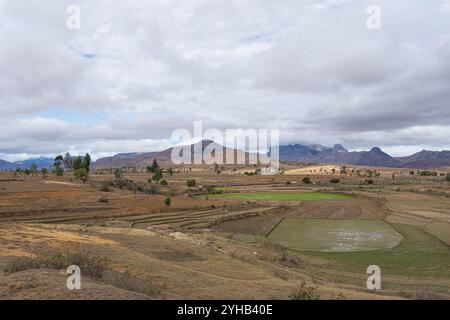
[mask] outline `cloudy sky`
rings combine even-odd
[[[13,160],[65,152],[78,153],[91,152],[95,158],[120,152],[159,150],[169,146],[172,131],[179,128],[193,129],[194,120],[202,120],[206,128],[279,128],[281,133],[281,143],[317,143],[328,145],[339,143],[354,151],[379,146],[394,155],[402,155],[425,149],[450,149],[450,0],[179,0],[113,1],[0,0],[0,159]],[[381,30],[367,29],[367,8],[374,3],[381,8]],[[78,5],[81,10],[81,30],[67,28],[68,5]]]

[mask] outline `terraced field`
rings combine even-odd
[[[159,214],[155,215],[137,216],[126,217],[123,221],[129,222],[131,227],[144,229],[153,226],[163,225],[175,228],[192,229],[207,228],[222,221],[242,219],[243,218],[259,216],[272,209],[271,207],[265,207],[248,210],[240,211],[230,211],[230,212],[220,209],[201,211],[178,212]]]
[[[343,200],[353,198],[349,195],[343,194],[333,194],[313,192],[290,193],[272,192],[266,192],[262,193],[235,193],[227,194],[213,195],[212,198],[234,198],[252,200],[284,201],[303,201],[326,200]]]

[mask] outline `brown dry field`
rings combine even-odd
[[[340,185],[329,184],[330,175],[305,173],[271,176],[244,176],[241,171],[228,171],[218,174],[206,166],[164,177],[169,185],[159,187],[160,194],[148,194],[123,188],[111,188],[110,192],[99,191],[102,180],[115,178],[109,173],[92,173],[87,183],[75,180],[70,174],[59,177],[26,176],[22,174],[0,173],[0,265],[5,266],[16,257],[32,256],[42,250],[63,250],[75,247],[90,255],[108,258],[116,270],[131,270],[136,277],[152,281],[157,292],[151,296],[117,288],[97,280],[83,278],[86,285],[77,294],[64,289],[66,278],[62,270],[38,269],[0,275],[0,299],[140,299],[144,298],[165,299],[287,299],[291,290],[302,280],[316,287],[323,299],[393,299],[429,296],[449,299],[450,279],[445,276],[403,276],[389,275],[383,278],[389,289],[373,293],[365,289],[366,270],[355,271],[333,266],[322,257],[290,253],[261,239],[284,217],[343,219],[383,219],[390,223],[419,227],[449,247],[450,235],[450,186],[436,177],[414,177],[398,172],[395,182],[391,182],[392,171],[386,171],[371,185],[364,184],[365,177],[335,175],[341,179]],[[319,191],[344,193],[354,195],[353,199],[344,200],[298,201],[263,201],[207,197],[205,189],[215,186],[238,192],[307,192]],[[146,183],[149,177],[147,173],[126,173],[123,177],[137,182]],[[199,186],[188,192],[186,179],[195,179]],[[307,175],[315,182],[311,185],[305,185],[300,182]],[[168,196],[172,201],[170,208],[163,203]]]

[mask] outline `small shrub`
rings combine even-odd
[[[196,185],[196,180],[192,179],[191,180],[187,180],[186,183],[187,186],[190,187],[195,187]]]
[[[165,203],[166,206],[171,206],[171,198],[169,197],[167,198],[166,198],[164,203]]]
[[[88,173],[87,169],[83,168],[80,168],[80,169],[75,170],[74,174],[76,178],[82,180],[84,182],[86,182],[88,178]]]
[[[312,183],[310,178],[309,177],[305,177],[305,179],[304,177],[302,181],[303,183],[304,184],[311,184]]]
[[[110,192],[112,191],[111,188],[113,185],[113,183],[112,182],[108,180],[104,180],[103,182],[102,180],[100,187],[100,191],[105,192]]]
[[[366,178],[365,183],[370,185],[374,184],[374,180],[371,179],[367,179]]]
[[[307,286],[306,282],[305,281],[301,281],[297,287],[292,290],[289,296],[290,300],[319,300],[320,296],[317,292],[317,287]]]
[[[156,181],[160,181],[163,177],[163,169],[156,169],[156,170],[153,175],[152,178],[152,180]]]
[[[114,174],[115,178],[117,179],[121,178],[123,173],[121,169],[115,169]]]
[[[165,186],[169,185],[168,184],[167,180],[161,180],[160,183],[160,185]]]
[[[329,183],[336,184],[340,183],[340,179],[334,178],[329,181],[331,182]]]
[[[100,197],[99,202],[102,203],[108,203],[109,201],[109,199],[105,197]]]
[[[450,182],[450,173],[447,173],[445,179],[447,182]]]
[[[288,185],[291,185],[293,183],[290,181],[286,181],[287,186]]]

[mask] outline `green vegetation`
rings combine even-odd
[[[114,170],[114,175],[116,179],[120,179],[122,177],[123,173],[121,169],[118,168]]]
[[[163,169],[158,169],[160,168],[156,169],[152,177],[152,180],[157,181],[157,182],[161,180],[163,177]]]
[[[255,200],[284,201],[297,201],[320,200],[336,200],[351,199],[352,197],[348,195],[342,194],[336,194],[320,193],[312,192],[306,193],[244,193],[226,194],[214,195],[211,197],[226,198],[234,198]]]
[[[434,171],[430,171],[424,170],[426,171],[420,171],[419,174],[421,176],[438,176],[438,173]]]
[[[156,173],[156,172],[159,168],[159,166],[156,159],[154,159],[152,165],[147,167],[147,171],[150,173]]]
[[[321,252],[303,252],[305,254],[317,257],[323,258],[329,261],[330,268],[354,272],[360,272],[372,264],[379,265],[384,274],[398,275],[403,276],[437,276],[445,278],[450,278],[450,248],[442,242],[433,236],[425,232],[421,227],[408,225],[395,224],[391,225],[404,237],[401,242],[396,248],[367,252],[353,252],[343,253]]]
[[[340,179],[336,178],[334,178],[330,180],[330,183],[335,184],[336,184],[340,183]]]
[[[64,173],[64,171],[62,167],[62,164],[64,160],[62,156],[60,155],[54,159],[54,173],[58,176],[62,176]]]
[[[165,205],[167,206],[171,206],[171,198],[169,197],[165,199]]]
[[[88,178],[88,170],[84,168],[80,168],[74,171],[75,178],[76,177],[78,179],[83,180],[81,181],[86,182]]]
[[[304,251],[339,252],[348,252],[376,250],[395,247],[401,242],[402,236],[385,222],[381,220],[343,220],[321,219],[285,219],[269,234],[268,239],[285,247],[292,249]]]
[[[196,185],[196,180],[191,179],[186,181],[186,185],[189,187],[195,187]]]
[[[312,183],[310,178],[308,177],[304,177],[306,178],[303,178],[302,182],[305,184],[311,184]]]

